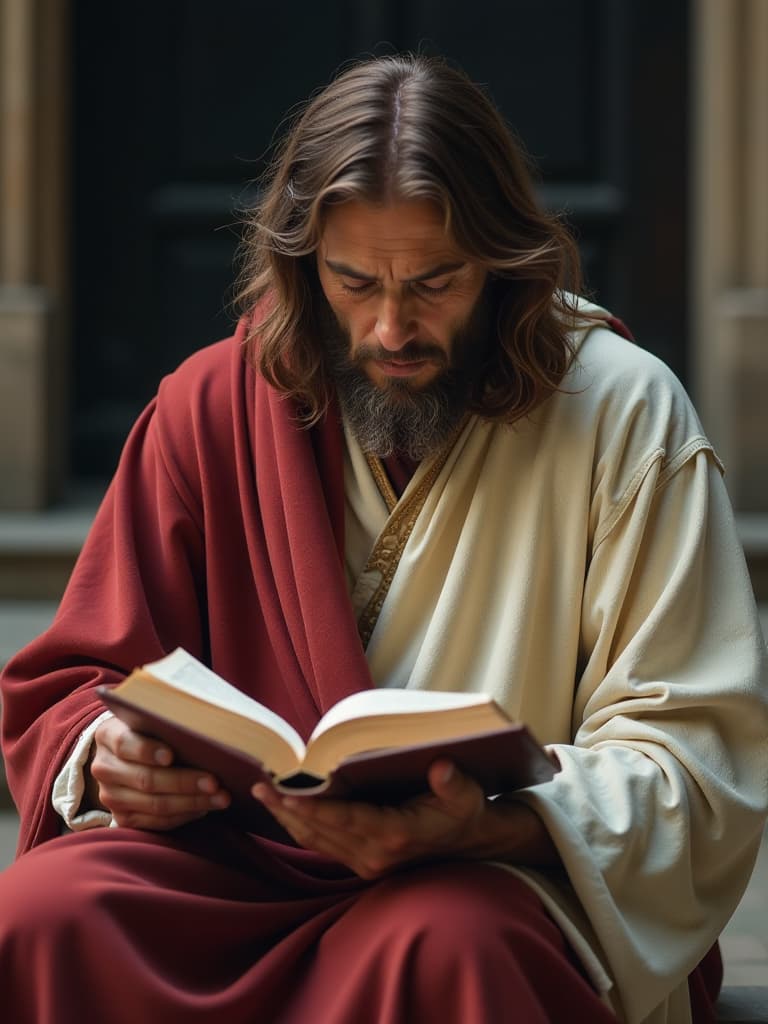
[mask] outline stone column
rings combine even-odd
[[[68,194],[66,149],[68,144],[66,59],[68,11],[65,0],[0,0],[0,297],[0,509],[32,510],[43,507],[55,494],[65,475],[66,400],[65,311],[67,291],[66,233]]]
[[[694,387],[705,425],[726,464],[726,481],[737,511],[758,516],[768,515],[768,2],[764,0],[693,0],[695,67],[692,93],[695,106],[695,127],[692,151],[693,215],[692,266]]]

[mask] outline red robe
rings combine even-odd
[[[64,1024],[71,1020],[282,1021],[286,1024],[423,1021],[585,1020],[596,1023],[613,1018],[587,984],[560,934],[530,890],[498,867],[463,863],[412,869],[373,884],[286,842],[240,833],[218,814],[166,836],[126,829],[103,829],[55,839],[62,825],[49,800],[52,784],[81,731],[102,709],[94,686],[117,681],[133,668],[181,645],[288,720],[306,738],[320,715],[345,695],[372,685],[348,596],[343,567],[343,448],[338,414],[331,413],[312,431],[297,429],[292,405],[267,386],[241,358],[242,329],[235,338],[201,351],[161,384],[158,396],[136,423],[51,629],[10,662],[3,677],[3,739],[9,782],[21,814],[20,853],[34,848],[0,879],[0,991],[15,1023]]]
[[[262,383],[242,359],[239,337],[202,350],[162,383],[157,397],[138,420],[125,447],[118,473],[107,493],[51,628],[10,663],[3,677],[4,706],[3,737],[10,786],[21,810],[21,850],[58,834],[61,824],[50,805],[51,784],[84,726],[103,710],[94,686],[119,681],[128,671],[181,645],[226,678],[282,715],[306,738],[322,712],[348,694],[372,685],[348,598],[343,569],[343,449],[338,419],[332,415],[310,434],[296,429],[291,406]]]

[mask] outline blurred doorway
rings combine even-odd
[[[489,0],[378,0],[266,4],[243,0],[135,0],[131,5],[79,0],[72,7],[74,156],[73,161],[72,468],[76,479],[104,479],[111,473],[127,430],[161,378],[191,351],[230,332],[233,321],[227,308],[237,236],[236,209],[249,199],[248,185],[261,171],[265,152],[285,114],[351,57],[410,49],[445,54],[486,85],[542,170],[542,201],[565,214],[579,237],[591,289],[629,323],[639,340],[686,377],[686,212],[688,3],[663,0],[514,0],[502,5]]]

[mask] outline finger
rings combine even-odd
[[[91,773],[98,782],[103,785],[114,784],[144,793],[201,794],[213,795],[221,791],[218,781],[214,776],[195,769],[179,768],[156,768],[133,762],[126,762],[108,750],[101,749],[97,751],[91,766]]]
[[[98,727],[94,735],[97,747],[104,747],[122,760],[140,764],[168,766],[173,762],[173,751],[166,745],[131,729],[119,719],[113,718],[107,720]]]
[[[157,817],[136,812],[119,812],[113,814],[114,821],[118,826],[154,831],[167,831],[180,827],[193,821],[203,819],[205,813],[185,814]]]
[[[220,792],[212,795],[202,794],[192,794],[144,793],[131,788],[114,785],[102,786],[101,797],[103,802],[114,815],[141,815],[153,818],[170,818],[178,816],[194,816],[204,814],[211,810],[224,809],[230,802],[228,793]]]
[[[374,864],[377,871],[385,864],[404,861],[419,856],[461,826],[467,816],[457,810],[449,814],[440,800],[433,795],[418,798],[401,807],[394,807],[299,797],[284,796],[271,787],[260,784],[253,788],[254,795],[261,800],[275,817],[302,845],[322,841],[355,853],[364,862]],[[484,799],[478,787],[478,801],[482,808]],[[471,816],[477,813],[473,804]]]
[[[252,788],[252,793],[287,831],[302,845],[313,842],[313,837],[336,850],[348,848],[360,843],[363,837],[355,834],[350,836],[342,829],[324,824],[312,810],[316,802],[310,799],[298,799],[283,796],[272,787],[261,782]]]
[[[482,811],[485,804],[485,793],[475,780],[459,771],[451,761],[439,759],[430,766],[428,773],[428,781],[433,794],[440,802],[444,811],[452,816],[461,817],[472,816]]]
[[[359,876],[371,880],[391,870],[394,865],[392,858],[376,848],[375,844],[348,833],[326,828],[314,821],[280,805],[273,813],[282,826],[293,838],[299,846],[343,864]]]
[[[391,818],[398,814],[397,809],[355,801],[344,801],[285,795],[261,782],[251,790],[255,796],[263,801],[267,807],[289,811],[314,824],[361,837],[368,837],[377,832],[386,832],[391,824]]]
[[[252,788],[253,795],[258,799],[276,816],[290,814],[301,820],[318,828],[324,828],[331,832],[347,833],[359,841],[367,839],[378,831],[385,831],[386,825],[380,820],[381,816],[380,809],[361,803],[287,796],[280,793],[267,784],[260,783]]]
[[[349,804],[305,798],[283,797],[270,787],[261,784],[253,788],[254,795],[261,799],[282,826],[303,847],[336,859],[365,879],[381,877],[399,865],[422,854],[421,845],[414,842],[412,817],[394,808],[380,808],[365,804]],[[344,828],[337,827],[336,820],[342,821]]]

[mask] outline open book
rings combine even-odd
[[[281,791],[369,800],[380,803],[395,803],[426,790],[426,770],[437,757],[449,757],[460,769],[476,778],[490,795],[549,780],[556,770],[548,757],[522,724],[512,722],[493,700],[482,694],[387,689],[364,690],[342,700],[323,716],[306,744],[288,722],[214,673],[180,647],[162,659],[137,669],[116,687],[99,687],[102,702],[136,731],[164,740],[175,752],[178,762],[211,771],[241,805],[258,803],[250,796],[251,785],[265,777]]]

